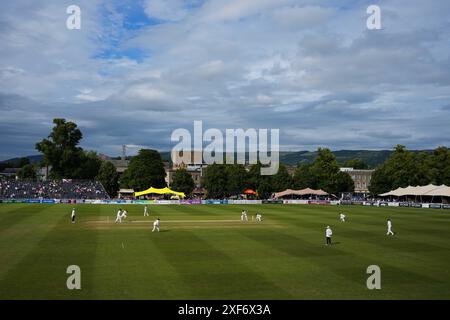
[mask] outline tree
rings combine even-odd
[[[339,171],[335,176],[334,187],[337,192],[353,192],[354,190],[354,182],[350,175],[346,172]]]
[[[98,157],[97,153],[93,151],[87,152],[82,152],[80,156],[80,166],[75,170],[73,174],[73,178],[82,179],[95,179],[99,172],[100,168],[102,164],[102,160]]]
[[[329,193],[336,193],[341,190],[337,190],[335,182],[336,182],[335,177],[339,171],[339,166],[333,153],[329,149],[325,148],[318,148],[316,157],[313,162],[311,166],[311,171],[313,175],[316,182],[316,188],[322,189]]]
[[[293,187],[299,189],[307,188],[307,187],[315,189],[322,189],[329,193],[334,194],[341,192],[350,192],[354,191],[354,183],[349,174],[340,171],[338,163],[334,154],[328,148],[318,148],[316,157],[311,165],[307,164],[299,164],[294,172],[293,181]]]
[[[176,170],[173,175],[173,180],[171,186],[172,189],[179,192],[183,192],[187,195],[191,194],[195,187],[195,183],[193,179],[191,174],[185,169],[183,168],[179,168],[181,169]]]
[[[36,149],[44,154],[44,165],[48,165],[52,166],[51,172],[51,176],[55,178],[73,178],[75,173],[80,165],[82,154],[82,149],[77,146],[82,138],[82,134],[75,123],[66,121],[65,119],[56,118],[52,121],[55,125],[47,139],[44,139],[40,142],[36,144]]]
[[[368,169],[369,167],[367,163],[361,159],[355,158],[356,159],[351,159],[347,160],[343,163],[343,167],[349,167],[355,169]]]
[[[32,179],[32,180],[36,179],[37,175],[36,170],[34,166],[30,164],[27,164],[21,168],[18,172],[17,174],[20,180],[21,179]]]
[[[241,194],[245,188],[247,184],[248,175],[245,167],[241,164],[232,164],[230,165],[226,165],[227,181],[227,195],[233,196]]]
[[[428,172],[428,177],[430,182],[436,185],[440,185],[444,184],[446,185],[450,185],[450,150],[446,147],[442,146],[435,149],[426,161],[426,164]]]
[[[103,161],[105,162],[102,162],[96,178],[103,186],[107,192],[112,198],[116,197],[118,189],[119,189],[118,178],[118,174],[115,167],[112,163],[108,161]]]
[[[285,165],[280,163],[278,172],[272,177],[273,191],[276,192],[283,191],[292,186],[292,178],[288,171],[286,166]]]
[[[208,198],[223,198],[228,195],[227,188],[227,183],[228,179],[226,169],[224,164],[219,164],[213,163],[215,164],[210,165],[205,169],[204,176],[204,186],[208,193]]]
[[[293,184],[293,188],[298,189],[311,188],[315,189],[317,184],[313,173],[311,169],[311,165],[307,163],[301,163],[303,164],[298,164],[297,168],[296,168],[292,179],[293,181],[292,186]]]
[[[262,165],[259,161],[258,163],[251,166],[248,174],[249,178],[249,187],[253,188],[257,192],[259,199],[265,199],[269,198],[274,191],[273,176],[269,175],[261,175],[261,169]]]
[[[427,154],[423,153],[414,153],[406,150],[405,146],[397,145],[389,158],[381,165],[376,169],[372,175],[371,182],[369,188],[370,192],[374,194],[380,194],[399,187],[406,187],[410,185],[424,185],[429,183],[429,173],[426,164]]]
[[[131,188],[135,190],[144,190],[150,187],[161,188],[166,186],[165,177],[166,175],[163,163],[159,152],[155,150],[145,149],[141,149],[137,155],[131,159],[128,167],[123,174],[120,180],[120,185],[125,188]]]
[[[372,174],[369,187],[369,190],[372,194],[377,195],[388,191],[392,189],[391,188],[392,183],[390,178],[387,174],[386,172],[386,168],[385,164],[381,164],[383,165],[378,166]]]

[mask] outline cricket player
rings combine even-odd
[[[332,231],[330,227],[331,226],[327,226],[326,231],[326,243],[327,247],[329,245],[331,245],[331,241]]]
[[[156,229],[159,233],[160,229],[160,219],[158,218],[154,221],[153,225],[153,229],[152,231],[153,233]]]
[[[345,219],[346,217],[344,213],[340,213],[340,222],[345,222]]]
[[[75,212],[75,208],[73,208],[71,214],[71,222],[74,223],[75,223],[75,217],[76,219]]]
[[[247,211],[243,210],[241,214],[241,221],[248,221]]]
[[[262,220],[262,215],[258,213],[256,215],[256,220],[257,222],[261,222]]]
[[[149,216],[148,209],[147,205],[145,205],[144,210],[144,216]]]
[[[128,211],[124,210],[122,212],[121,218],[126,219],[127,217],[127,212]]]
[[[390,219],[387,219],[387,226],[388,232],[387,230],[387,235],[391,235],[393,236],[394,234],[392,230],[392,223]]]
[[[119,222],[120,224],[122,221],[122,209],[119,209],[117,213],[117,214],[116,218],[115,223]]]

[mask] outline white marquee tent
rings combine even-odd
[[[444,185],[438,186],[431,184],[424,186],[409,186],[405,188],[398,188],[394,190],[378,195],[381,196],[393,196],[397,197],[406,196],[431,196],[450,197],[450,187]]]

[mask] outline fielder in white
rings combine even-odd
[[[144,210],[144,216],[149,216],[148,209],[147,205],[145,205]]]
[[[330,226],[327,226],[326,231],[326,244],[327,246],[332,244],[331,239],[332,234],[332,230],[331,230]]]
[[[160,220],[158,217],[157,220],[155,220],[153,224],[153,228],[152,232],[154,232],[156,229],[159,233],[160,229]]]
[[[75,208],[73,208],[71,214],[71,222],[74,223],[75,223]]]
[[[387,235],[392,235],[393,237],[394,233],[392,230],[392,223],[390,219],[387,219],[387,226],[388,232],[387,230]]]
[[[340,213],[340,220],[341,222],[345,222],[345,219],[346,217],[344,213]]]
[[[258,213],[256,215],[256,220],[257,222],[261,222],[262,220],[262,215]]]
[[[117,214],[116,218],[115,223],[119,222],[120,224],[122,221],[122,209],[119,209],[117,213]]]

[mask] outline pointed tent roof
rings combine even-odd
[[[386,193],[380,194],[380,196],[396,196],[398,197],[407,195],[420,196],[450,196],[450,187],[444,185],[438,186],[431,184],[424,186],[409,186],[405,188],[398,188]]]
[[[277,198],[289,195],[328,195],[328,193],[320,189],[318,190],[313,189],[309,188],[304,188],[306,189],[297,190],[287,189],[283,191],[274,194],[275,198]]]
[[[429,196],[441,196],[450,197],[450,187],[449,187],[445,185],[441,185],[432,190],[431,190],[424,194],[424,195]]]

